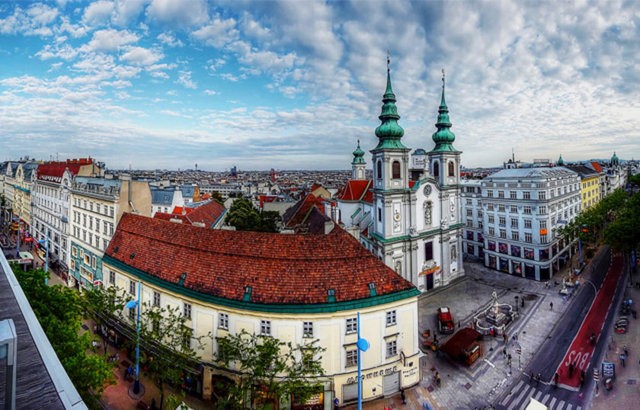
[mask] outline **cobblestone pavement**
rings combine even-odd
[[[427,352],[423,360],[423,379],[419,387],[428,393],[427,399],[441,409],[469,409],[486,408],[508,387],[515,376],[521,374],[544,341],[553,331],[554,325],[566,309],[570,296],[560,295],[560,285],[554,285],[556,281],[560,283],[569,269],[565,269],[555,275],[550,282],[551,286],[544,283],[516,277],[488,269],[479,264],[467,263],[465,267],[467,273],[466,277],[447,287],[423,296],[419,299],[420,330],[431,329],[432,335],[436,328],[436,309],[440,306],[450,306],[457,324],[462,327],[469,326],[474,315],[491,304],[493,291],[497,293],[499,303],[515,304],[517,295],[519,302],[524,296],[525,302],[524,308],[519,306],[520,317],[507,328],[508,339],[506,344],[501,337],[485,339],[483,343],[484,356],[470,368],[454,364],[444,357],[438,357],[432,352]],[[440,388],[435,386],[434,377],[436,370],[440,374],[442,381]],[[509,367],[503,352],[505,348],[512,357],[512,363]],[[439,335],[439,342],[443,343],[447,340]],[[516,353],[518,344],[522,350],[520,355]]]

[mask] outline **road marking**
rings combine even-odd
[[[570,403],[568,403],[566,410],[571,410],[573,405]]]
[[[562,401],[559,402],[559,407],[558,405],[557,410],[562,410],[564,406],[565,403],[563,399]]]
[[[515,400],[514,403],[520,403],[527,394],[528,392],[532,387],[533,386],[526,385],[524,389],[523,389]]]
[[[546,403],[550,395],[548,392],[544,397],[542,401],[543,404],[547,404]]]
[[[501,405],[506,406],[506,403],[515,395],[511,394],[508,394],[500,403]],[[518,384],[513,388],[510,390],[513,392],[518,392],[524,382],[523,380],[520,380]]]
[[[495,365],[487,359],[485,357],[483,360],[493,368],[495,368]]]
[[[553,408],[553,406],[555,403],[557,399],[556,397],[553,397],[548,407],[551,408]]]
[[[538,391],[534,397],[534,399],[539,401],[541,400],[539,400],[543,393],[541,390],[539,391]]]

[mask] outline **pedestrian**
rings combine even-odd
[[[334,410],[338,410],[339,408],[339,400],[336,396],[336,398],[334,398],[333,403]]]
[[[524,298],[523,296],[521,299],[521,307],[524,308],[525,303]]]
[[[407,404],[406,403],[406,399],[404,389],[401,388],[400,391],[400,395],[402,402],[403,405]]]
[[[552,312],[553,308],[553,302],[550,302],[550,309]]]
[[[559,374],[556,372],[554,376],[554,382],[556,387],[557,387],[559,378]]]
[[[507,336],[506,332],[503,332],[503,342],[506,344],[508,340],[508,336]]]
[[[569,365],[569,376],[571,379],[574,369],[574,365],[575,364],[571,363]]]
[[[505,347],[503,350],[503,356],[506,357],[507,355],[507,351]]]

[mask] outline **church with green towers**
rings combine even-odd
[[[461,153],[453,145],[455,139],[445,98],[445,82],[444,69],[442,75],[442,90],[435,131],[431,137],[434,144],[430,151],[420,148],[413,150],[403,144],[404,129],[397,123],[400,119],[392,86],[390,70],[387,66],[387,84],[382,100],[382,108],[379,116],[380,124],[374,131],[379,143],[370,151],[374,178],[366,179],[364,153],[359,142],[352,162],[353,176],[336,196],[340,225],[357,238],[363,245],[400,275],[411,282],[422,292],[446,285],[455,279],[464,275],[462,259],[462,221],[460,207],[461,187],[460,183]]]

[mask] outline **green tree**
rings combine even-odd
[[[113,286],[106,287],[96,286],[89,290],[83,292],[83,301],[85,305],[85,311],[87,316],[93,320],[98,327],[103,326],[107,328],[113,327],[114,321],[122,321],[121,313],[124,308],[127,298],[126,293]],[[103,340],[104,354],[106,357],[107,351],[107,341]]]
[[[91,407],[96,407],[100,396],[104,388],[105,382],[113,382],[112,365],[107,362],[103,356],[87,354],[92,348],[91,344],[92,336],[90,332],[81,333],[84,305],[79,295],[75,290],[57,285],[49,286],[44,283],[49,274],[41,269],[25,272],[16,264],[12,268],[32,308],[60,361],[68,375],[85,402]]]
[[[227,388],[225,397],[217,395],[216,407],[220,409],[227,408],[239,409],[261,407],[268,407],[268,403],[278,403],[281,399],[294,394],[299,401],[304,402],[322,387],[319,380],[323,373],[320,354],[325,350],[317,345],[318,341],[314,340],[307,344],[294,346],[289,342],[284,342],[269,336],[250,334],[244,329],[239,334],[231,335],[218,339],[219,349],[215,359],[218,364],[237,373],[237,381]]]
[[[273,232],[277,232],[277,223],[280,219],[279,213],[273,211],[259,212],[253,205],[249,199],[244,198],[240,198],[234,201],[227,214],[225,222],[240,231],[250,231]]]
[[[163,407],[166,384],[177,386],[182,384],[189,369],[195,370],[199,362],[200,354],[203,349],[203,340],[211,335],[194,336],[193,331],[189,324],[190,319],[184,316],[178,307],[167,306],[163,307],[153,306],[145,302],[141,311],[141,346],[144,356],[142,360],[147,367],[159,386],[161,395],[160,408]]]

